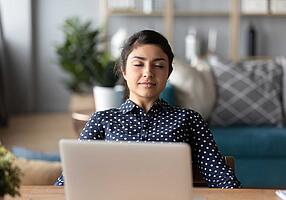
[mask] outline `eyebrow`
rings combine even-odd
[[[130,59],[135,59],[146,60],[146,58],[144,57],[139,56],[135,56]],[[156,59],[152,60],[152,62],[157,61],[166,61],[166,59],[164,58],[154,58]]]

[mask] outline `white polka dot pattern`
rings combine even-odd
[[[149,111],[146,113],[140,107],[130,100],[128,100],[120,106],[120,108],[97,112],[94,113],[86,124],[80,136],[80,140],[94,140],[117,141],[152,142],[184,142],[191,145],[193,156],[193,164],[197,166],[209,187],[228,188],[233,188],[240,187],[240,183],[235,176],[233,171],[226,166],[219,151],[211,133],[201,116],[196,112],[192,110],[169,106],[165,101],[161,100],[156,101]],[[55,185],[63,185],[64,181],[62,176],[60,176]]]

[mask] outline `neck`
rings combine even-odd
[[[128,98],[140,107],[143,108],[144,112],[147,113],[151,108],[154,103],[158,98],[135,98],[131,96]]]

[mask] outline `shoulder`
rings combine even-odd
[[[196,117],[194,118],[201,117],[201,115],[196,111],[188,108],[184,108],[175,106],[169,106],[167,109],[172,112],[176,112],[176,113],[190,117]]]
[[[199,123],[206,123],[201,115],[201,114],[194,110],[187,108],[183,108],[179,107],[171,106],[167,112],[169,113],[167,114],[173,116],[177,117],[177,118],[187,122],[191,125],[195,125]]]
[[[113,108],[111,109],[106,110],[102,111],[99,111],[95,112],[91,115],[90,120],[102,121],[100,120],[107,118],[108,118],[119,115],[120,111],[121,110],[117,108]]]

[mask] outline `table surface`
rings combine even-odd
[[[270,189],[218,189],[198,188],[194,188],[194,197],[200,197],[195,199],[204,200],[279,200],[275,193],[276,190]],[[4,200],[16,200],[14,199],[23,200],[64,200],[65,198],[64,191],[64,187],[48,186],[23,186],[21,189],[21,197],[13,198],[7,196]]]

